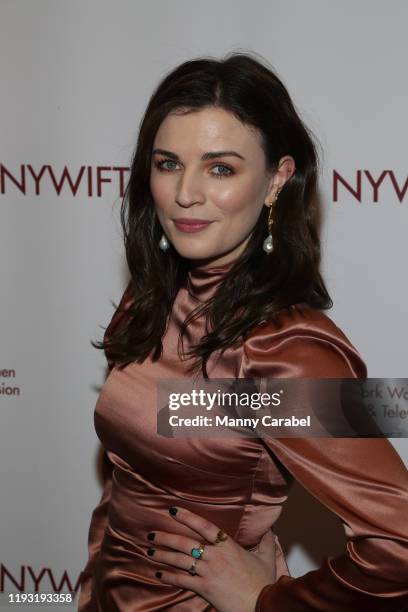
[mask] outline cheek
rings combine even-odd
[[[223,218],[231,223],[244,223],[249,225],[253,225],[259,216],[262,203],[259,194],[252,186],[242,184],[231,187],[226,187],[223,192],[214,193],[212,201],[219,210]]]
[[[153,176],[150,181],[150,190],[157,209],[163,211],[165,211],[171,201],[171,195],[169,187],[168,182],[159,179],[161,178]]]

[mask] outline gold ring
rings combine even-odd
[[[214,544],[217,544],[228,539],[228,534],[227,534],[222,530],[220,529],[217,534],[216,540],[215,540]]]

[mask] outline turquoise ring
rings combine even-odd
[[[200,559],[204,551],[205,545],[205,543],[200,543],[199,547],[193,547],[191,550],[191,556],[195,558],[196,559]]]

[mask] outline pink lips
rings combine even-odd
[[[178,229],[183,232],[190,233],[200,231],[208,226],[213,221],[208,221],[200,219],[195,219],[181,218],[173,221]]]

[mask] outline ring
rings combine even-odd
[[[224,531],[220,529],[217,534],[217,536],[215,542],[212,544],[217,544],[223,541],[227,540],[228,536]]]
[[[205,547],[205,543],[200,543],[199,547],[193,547],[191,550],[191,555],[196,559],[200,559],[204,551]]]
[[[197,575],[197,571],[196,573],[195,569],[197,561],[197,559],[194,559],[193,562],[190,567],[187,571],[188,571],[191,576]]]

